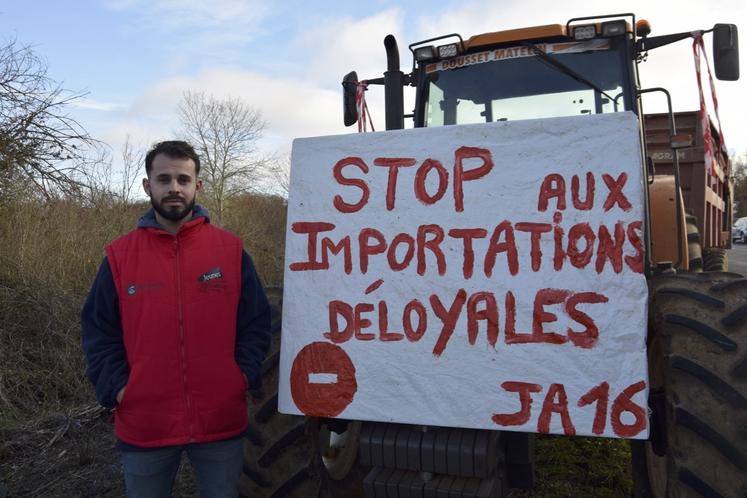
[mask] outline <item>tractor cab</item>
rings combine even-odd
[[[415,115],[416,126],[433,126],[596,114],[634,110],[632,66],[628,63],[632,37],[624,22],[613,22],[614,30],[604,29],[605,36],[590,38],[591,32],[579,39],[568,38],[566,26],[554,25],[513,31],[510,39],[503,33],[491,33],[436,47],[432,45],[412,46],[416,63],[418,94]],[[451,55],[440,59],[439,54]]]

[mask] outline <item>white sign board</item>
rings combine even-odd
[[[282,413],[428,425],[633,438],[646,438],[648,384],[645,349],[647,289],[643,271],[643,185],[637,117],[631,113],[610,114],[299,139],[293,145],[285,262],[284,299],[278,406]]]

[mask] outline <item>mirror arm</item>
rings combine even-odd
[[[691,38],[693,32],[685,32],[659,36],[641,38],[636,43],[636,49],[638,53],[640,53],[670,44],[684,39]],[[702,33],[706,33],[708,31],[699,31]]]

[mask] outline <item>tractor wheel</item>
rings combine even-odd
[[[725,249],[720,247],[703,248],[703,271],[708,272],[723,272],[728,271],[728,257]]]
[[[339,497],[354,498],[363,496],[363,478],[369,469],[359,466],[358,441],[361,423],[329,420],[282,414],[278,412],[278,382],[282,305],[282,288],[268,289],[268,296],[272,304],[272,326],[273,340],[263,365],[263,390],[252,392],[253,401],[249,407],[249,425],[246,438],[244,467],[240,490],[242,497],[251,498],[330,498]]]
[[[648,441],[633,442],[633,468],[636,496],[657,498],[674,497],[747,497],[747,344],[747,279],[731,273],[702,273],[657,277],[650,282],[649,334],[648,344],[651,418],[651,436]]]

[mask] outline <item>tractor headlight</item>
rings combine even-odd
[[[577,40],[593,39],[596,35],[596,25],[585,25],[581,26],[577,26],[573,28],[573,38]]]
[[[419,62],[423,62],[428,60],[435,59],[437,56],[435,47],[431,45],[427,46],[420,47],[414,50],[414,55],[415,59]]]
[[[458,44],[454,43],[454,44],[443,45],[438,47],[438,54],[440,58],[446,58],[453,57],[458,55]]]
[[[626,32],[626,22],[623,20],[616,20],[603,23],[601,27],[602,29],[602,36],[607,37],[611,37],[621,35]]]

